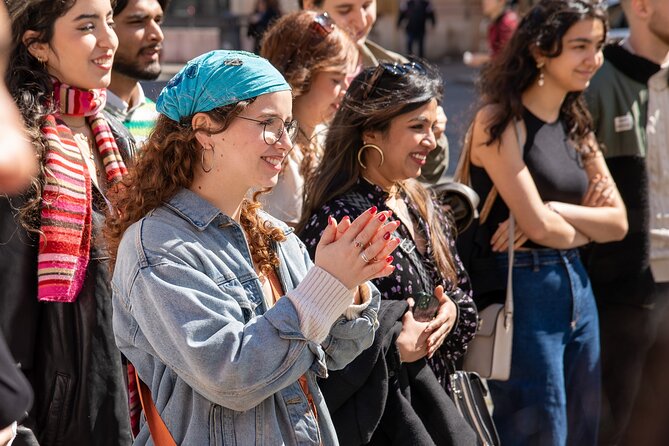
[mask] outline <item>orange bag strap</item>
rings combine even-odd
[[[135,375],[137,382],[141,405],[150,431],[150,435],[153,441],[156,446],[177,446],[156,408],[153,402],[150,389],[140,378],[135,368]]]

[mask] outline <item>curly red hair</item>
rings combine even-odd
[[[159,116],[155,127],[119,188],[110,197],[118,212],[108,217],[104,233],[108,244],[110,256],[110,267],[114,268],[118,249],[122,236],[128,227],[171,198],[181,189],[190,187],[194,178],[193,169],[198,166],[201,149],[196,139],[197,132],[207,132],[218,133],[227,129],[232,120],[254,101],[251,99],[234,104],[218,108],[206,113],[219,128],[215,129],[193,128],[190,124],[191,118],[183,118],[179,124],[163,115]],[[261,205],[256,199],[262,191],[256,193],[251,200],[244,200],[241,209],[240,224],[246,233],[253,261],[262,272],[266,273],[278,266],[278,257],[272,248],[272,243],[285,240],[285,235],[282,230],[261,219],[258,214]]]

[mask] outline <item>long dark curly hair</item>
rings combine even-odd
[[[310,181],[305,184],[305,200],[302,218],[298,227],[298,233],[303,229],[313,214],[318,212],[324,204],[345,193],[352,188],[362,173],[357,158],[358,151],[363,144],[363,134],[367,131],[388,132],[394,118],[422,107],[434,99],[440,104],[443,96],[443,82],[437,68],[420,60],[421,69],[409,71],[400,75],[385,71],[378,77],[378,70],[384,70],[383,66],[369,68],[360,73],[352,82],[328,131],[323,158]],[[430,228],[430,242],[433,249],[435,262],[443,278],[456,281],[455,263],[446,238],[447,231],[451,230],[439,216],[430,192],[415,179],[408,179],[401,182],[400,186],[411,202],[415,204],[419,212]]]
[[[579,0],[541,0],[524,16],[514,34],[502,52],[482,71],[479,83],[479,91],[484,105],[495,104],[493,114],[488,124],[490,137],[488,145],[498,141],[512,119],[519,119],[522,115],[521,94],[538,79],[539,73],[533,51],[537,51],[542,55],[549,58],[557,57],[563,52],[562,39],[566,32],[577,22],[588,19],[599,20],[604,24],[605,34],[608,28],[606,9],[603,1]],[[569,138],[580,147],[592,129],[592,121],[581,92],[569,92],[561,105],[560,118],[565,123]]]
[[[178,122],[160,114],[154,129],[144,145],[135,163],[112,198],[114,206],[119,212],[108,217],[104,231],[111,259],[110,266],[113,270],[119,245],[124,232],[131,225],[172,197],[181,189],[190,187],[194,178],[194,169],[200,167],[199,158],[202,150],[196,138],[197,132],[218,133],[225,131],[233,120],[251,104],[254,98],[214,109],[206,113],[218,128],[193,128],[191,124],[192,116],[183,118]],[[258,191],[251,200],[245,200],[241,210],[240,223],[246,234],[253,260],[265,274],[278,266],[278,257],[272,248],[272,243],[286,240],[282,230],[261,219],[257,212],[261,205],[257,200],[258,195],[264,191]]]

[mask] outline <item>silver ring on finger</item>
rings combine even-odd
[[[365,251],[363,250],[360,255],[360,256],[365,263],[370,263],[371,259],[368,258]]]

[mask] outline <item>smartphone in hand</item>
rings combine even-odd
[[[419,292],[413,296],[415,303],[412,309],[414,318],[416,321],[425,322],[432,320],[436,315],[440,304],[437,298],[433,294],[425,292]]]

